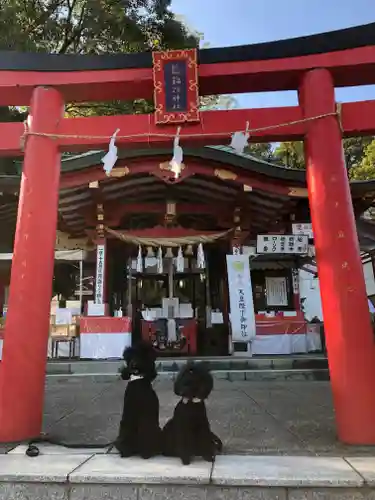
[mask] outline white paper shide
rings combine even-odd
[[[232,335],[232,340],[239,342],[250,342],[255,336],[256,332],[254,307],[251,282],[250,274],[249,257],[246,255],[227,255],[228,284],[229,286],[230,311]]]

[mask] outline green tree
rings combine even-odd
[[[283,164],[285,167],[295,169],[305,169],[304,151],[303,142],[282,142],[276,148],[274,152],[274,159],[279,162]]]
[[[363,155],[359,162],[351,169],[350,174],[351,179],[356,180],[366,180],[375,179],[375,139],[374,139],[365,146]]]
[[[7,122],[24,121],[26,117],[26,113],[18,111],[18,110],[12,107],[11,108],[7,107],[0,107],[0,122]],[[16,169],[15,164],[16,166],[16,159],[9,157],[2,157],[0,160],[0,174],[10,175],[14,174]]]
[[[136,52],[150,50],[156,48],[180,48],[197,46],[197,38],[178,21],[170,10],[171,0],[19,0],[0,0],[0,21],[1,31],[0,50],[12,50],[55,53],[94,54]]]
[[[374,137],[352,137],[343,139],[344,154],[349,177],[351,179],[368,179],[375,178],[375,167],[373,167],[375,158],[374,151]],[[288,168],[301,169],[305,169],[305,163],[303,142],[282,142],[274,151],[273,158]]]
[[[273,155],[272,146],[270,143],[250,143],[248,147],[246,148],[245,152],[258,158],[268,161],[273,159]]]
[[[345,155],[346,162],[349,168],[355,167],[359,165],[362,159],[364,152],[364,150],[368,144],[372,141],[372,137],[352,137],[344,139],[343,143]]]
[[[0,0],[0,50],[8,50],[42,52],[61,54],[102,54],[125,53],[181,48],[198,47],[199,37],[187,29],[174,15],[170,10],[171,0],[11,0]],[[139,100],[129,103],[119,102],[68,104],[67,111],[71,116],[106,115],[130,113],[147,113],[153,111],[153,104],[144,100]]]

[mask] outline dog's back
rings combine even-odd
[[[205,400],[211,392],[213,387],[213,379],[206,364],[200,363],[188,362],[180,371],[176,379],[174,386],[174,393],[182,398],[176,406],[173,417],[168,421],[163,430],[164,453],[168,455],[181,457],[183,464],[189,464],[194,456],[201,456],[206,460],[211,461],[216,454],[221,450],[221,440],[211,432],[206,410]]]
[[[152,386],[152,382],[156,376],[155,361],[155,354],[150,346],[145,344],[140,345],[126,349],[123,356],[127,367],[122,368],[121,377],[129,381],[125,390],[123,410],[118,439],[116,441],[116,446],[122,456],[139,455],[146,459],[159,453],[161,448],[160,440],[159,411],[159,403],[158,398]]]

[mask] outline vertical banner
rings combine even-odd
[[[232,340],[239,342],[248,342],[255,337],[256,331],[255,316],[251,281],[249,259],[248,255],[227,255],[227,265],[229,293]]]
[[[96,268],[95,296],[95,304],[104,304],[104,293],[105,271],[105,256],[106,248],[105,244],[97,244]]]
[[[179,123],[190,122],[200,122],[199,107],[198,74],[197,53],[196,48],[188,50],[178,50],[159,52],[153,52],[153,69],[154,91],[155,113],[155,124],[161,124]]]
[[[299,273],[298,269],[292,269],[292,275],[293,293],[296,295],[300,293],[299,280]]]

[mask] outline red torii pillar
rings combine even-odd
[[[11,275],[9,305],[5,329],[3,349],[3,358],[0,364],[0,442],[8,442],[24,440],[39,436],[42,427],[45,375],[53,276],[59,190],[60,158],[57,141],[51,138],[30,135],[27,139],[19,199],[17,223]],[[64,106],[61,96],[55,89],[39,87],[34,90],[31,104],[29,129],[31,133],[53,133],[57,131],[59,121],[63,118]]]
[[[375,445],[375,354],[374,335],[371,326],[363,271],[348,178],[344,158],[339,120],[333,115],[307,123],[305,145],[309,198],[319,276],[331,381],[339,440],[349,444]],[[306,118],[335,112],[335,100],[333,80],[329,71],[325,69],[313,69],[304,76],[299,93],[300,103]]]

